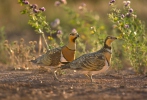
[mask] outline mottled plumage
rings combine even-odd
[[[63,69],[69,68],[75,70],[88,71],[86,70],[91,71],[97,71],[102,69],[105,64],[105,61],[106,59],[103,53],[103,52],[107,52],[108,51],[104,50],[104,48],[99,51],[93,53],[85,54],[81,56],[75,60],[70,63],[65,65],[60,68]]]
[[[34,60],[31,60],[31,62],[32,62],[39,65],[44,66],[49,66],[55,68],[61,64],[61,63],[65,64],[63,63],[68,63],[74,60],[75,59],[75,55],[76,45],[75,41],[79,36],[76,30],[74,28],[74,32],[73,30],[69,35],[69,41],[67,45],[60,47],[49,50],[44,54],[43,55],[39,57]]]
[[[32,62],[38,64],[38,65],[51,66],[56,66],[60,64],[61,52],[62,48],[64,48],[64,45],[63,47],[59,47],[59,48],[52,49],[46,52],[46,53],[39,57],[34,60],[31,60]]]
[[[65,63],[61,61],[61,51],[63,55],[63,57],[67,60],[65,61],[70,62],[74,60],[75,58],[75,50],[71,50],[66,46],[62,46],[64,47],[60,47],[53,49],[52,49],[46,52],[46,53],[34,60],[32,60],[30,61],[39,65],[50,66],[56,66],[62,63]]]
[[[89,76],[89,74],[92,82],[92,75],[98,74],[104,72],[110,67],[111,53],[111,44],[113,40],[118,39],[115,37],[108,36],[105,40],[104,45],[104,47],[98,51],[97,51],[93,53],[85,54],[71,62],[65,65],[61,66],[61,69],[68,69],[68,68],[73,70],[82,71],[80,72],[84,73]]]

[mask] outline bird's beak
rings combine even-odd
[[[76,37],[80,37],[79,33]]]
[[[112,39],[117,40],[115,39],[119,39],[116,37],[112,37]]]

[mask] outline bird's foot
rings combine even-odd
[[[61,80],[57,77],[54,76],[54,80],[60,82],[62,82],[62,80]]]
[[[92,75],[86,74],[85,75],[89,78],[90,78],[91,83],[94,83],[95,82],[92,77]]]
[[[61,82],[63,81],[58,79],[60,78],[57,77],[57,70],[55,70],[54,73],[54,80]]]
[[[92,84],[96,82],[92,79],[94,78],[90,78],[90,80]]]

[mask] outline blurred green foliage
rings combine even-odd
[[[100,19],[98,14],[93,12],[93,11],[88,10],[86,6],[86,3],[85,5],[84,3],[79,6],[80,7],[78,11],[76,11],[70,7],[66,5],[63,5],[59,7],[59,9],[61,8],[65,11],[67,16],[68,16],[69,20],[66,21],[68,22],[67,24],[69,28],[72,27],[76,28],[79,34],[80,34],[80,38],[77,41],[77,52],[76,57],[81,56],[81,55],[89,52],[93,52],[99,49],[101,48],[99,47],[102,47],[104,41],[104,37],[105,38],[107,34],[105,25],[103,23]]]
[[[7,55],[7,52],[5,52],[4,43],[4,42],[6,38],[5,33],[5,29],[6,28],[2,27],[0,29],[0,56],[1,54],[0,58],[0,62],[1,62],[6,64],[7,62],[7,57],[8,59]]]
[[[147,36],[145,32],[145,26],[144,22],[143,22],[138,18],[136,13],[134,11],[132,7],[131,9],[131,2],[129,1],[123,1],[123,8],[121,9],[117,8],[115,3],[111,3],[112,9],[110,14],[109,15],[110,20],[114,23],[115,27],[115,29],[118,29],[120,31],[119,36],[123,41],[122,47],[123,51],[123,53],[125,56],[125,58],[129,59],[130,62],[134,69],[139,73],[146,73],[147,61],[147,57],[145,56],[143,56],[147,54],[147,45],[146,47],[147,41]],[[119,65],[118,63],[117,65]]]
[[[30,4],[29,1],[23,0],[18,0],[18,2],[21,6],[22,5],[26,7],[21,11],[21,14],[26,14],[30,17],[29,18],[28,24],[32,26],[38,34],[42,35],[43,38],[45,43],[48,50],[50,49],[47,43],[47,41],[45,37],[45,32],[50,34],[47,35],[50,35],[50,37],[53,32],[50,27],[47,21],[46,20],[46,16],[43,15],[43,13],[46,9],[44,7],[38,8],[38,5],[36,4]]]
[[[29,17],[21,15],[20,12],[23,8],[17,3],[17,0],[16,1],[8,0],[1,0],[0,7],[0,19],[2,19],[0,25],[0,27],[5,26],[5,30],[7,38],[7,39],[11,40],[15,40],[22,37],[27,41],[33,40],[37,40],[38,36],[31,33],[35,33],[33,30],[26,22],[28,22],[29,18]],[[82,4],[80,3],[84,3],[87,5],[87,9],[94,11],[95,13],[99,15],[100,19],[104,21],[104,24],[108,25],[106,26],[109,33],[113,32],[111,31],[112,29],[110,21],[108,19],[107,14],[110,10],[109,11],[110,7],[108,5],[109,0],[83,0],[85,1],[77,0],[68,0],[67,5],[74,9],[74,10],[78,10],[78,7]],[[46,15],[47,22],[51,23],[54,19],[59,18],[61,21],[61,26],[65,28],[66,29],[68,21],[65,21],[69,19],[65,12],[63,12],[65,11],[57,8],[59,7],[55,7],[54,4],[55,0],[42,0],[44,1],[36,0],[29,0],[30,3],[34,4],[38,4],[39,7],[45,6],[46,10],[44,14]],[[145,23],[147,23],[147,19],[146,21],[147,15],[147,8],[146,10],[147,1],[145,0],[133,0],[132,5],[133,9],[138,12],[138,16],[140,19],[145,21]],[[115,2],[119,5],[121,5],[122,4],[122,0],[118,0]],[[73,28],[71,26],[69,30],[68,28],[68,32]],[[66,34],[68,34],[67,33],[63,33]]]
[[[89,52],[93,52],[101,48],[103,44],[104,40],[107,35],[113,35],[118,36],[122,39],[113,43],[113,51],[112,66],[116,69],[120,69],[124,67],[123,65],[124,61],[129,60],[132,66],[139,72],[145,71],[146,63],[146,58],[142,56],[146,54],[146,48],[145,27],[143,22],[138,19],[144,20],[147,16],[146,14],[147,10],[145,9],[147,2],[146,0],[133,0],[132,4],[133,12],[131,12],[131,17],[126,17],[122,18],[122,14],[126,15],[131,8],[119,8],[123,1],[119,0],[114,3],[119,6],[117,8],[114,6],[109,6],[109,0],[87,0],[83,1],[75,0],[69,0],[65,4],[64,0],[59,0],[60,4],[54,4],[55,0],[47,0],[41,1],[37,0],[34,2],[34,0],[29,0],[29,4],[33,3],[33,4],[37,4],[46,8],[45,12],[34,13],[33,9],[29,9],[30,5],[25,5],[26,8],[21,7],[15,2],[4,0],[1,4],[11,5],[8,9],[4,9],[4,5],[2,10],[3,16],[0,16],[3,18],[8,15],[4,15],[8,12],[14,16],[9,18],[8,22],[3,21],[0,25],[3,24],[6,26],[6,35],[11,36],[10,40],[14,40],[12,36],[15,34],[23,34],[25,41],[31,40],[35,38],[37,41],[38,36],[34,34],[29,33],[35,33],[34,29],[37,31],[35,32],[46,34],[44,39],[48,39],[47,41],[50,47],[54,47],[65,44],[67,39],[67,35],[70,33],[71,29],[75,28],[81,36],[77,41],[77,47],[76,58],[84,54]],[[21,13],[30,15],[28,17],[19,15],[21,10]],[[59,37],[58,35],[59,30],[63,34]],[[23,5],[22,0],[18,0],[21,5]],[[31,28],[27,25],[27,21],[28,23],[34,28]],[[135,19],[135,10],[138,16]],[[27,32],[23,32],[27,29],[29,34],[26,35]],[[9,11],[12,6],[13,11]],[[15,22],[15,28],[12,23]],[[109,11],[109,19],[107,15]],[[45,33],[52,33],[52,35]],[[22,16],[19,19],[18,16]],[[21,37],[16,37],[17,39]]]

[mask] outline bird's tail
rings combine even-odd
[[[61,65],[60,69],[63,70],[61,69],[66,69],[70,68],[70,63],[63,65]]]
[[[36,63],[37,63],[37,62],[36,58],[35,60],[31,60],[28,62]]]

